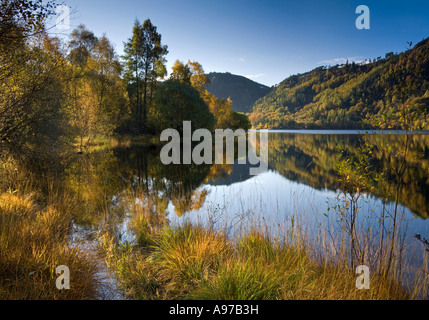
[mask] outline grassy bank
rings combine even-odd
[[[128,297],[132,299],[176,299],[267,300],[312,299],[343,300],[374,299],[379,300],[410,299],[414,298],[390,279],[371,274],[370,290],[356,290],[357,275],[345,265],[318,261],[310,256],[311,249],[302,244],[277,243],[268,237],[255,230],[235,240],[229,239],[224,233],[197,226],[186,225],[176,228],[169,227],[162,218],[157,219],[152,215],[144,211],[138,213],[133,219],[131,224],[136,237],[136,244],[119,243],[107,232],[100,237],[108,266],[114,271]]]
[[[76,300],[97,298],[97,289],[99,285],[96,275],[98,269],[97,263],[92,256],[76,248],[70,247],[69,236],[72,218],[73,200],[52,191],[46,197],[36,190],[28,179],[24,180],[25,175],[9,163],[3,163],[0,174],[3,183],[0,192],[0,300]],[[57,275],[56,268],[62,265],[69,267],[71,288],[67,290],[58,290],[56,286]],[[9,181],[9,190],[4,189]]]
[[[194,225],[185,225],[175,228],[169,225],[165,215],[166,203],[156,197],[152,198],[136,190],[125,194],[121,206],[132,214],[129,225],[135,236],[133,243],[120,241],[117,237],[117,221],[110,216],[112,212],[107,210],[98,224],[106,230],[98,234],[102,256],[110,270],[116,275],[122,288],[130,299],[235,299],[239,300],[286,299],[325,299],[334,300],[379,299],[384,300],[417,298],[414,293],[406,292],[393,278],[377,276],[377,272],[371,272],[370,290],[356,290],[356,273],[344,263],[314,257],[314,250],[305,239],[295,235],[289,240],[278,241],[255,229],[236,238],[231,238],[220,230]],[[90,250],[70,245],[71,224],[88,215],[103,209],[97,205],[91,210],[77,201],[76,195],[55,189],[49,181],[44,182],[44,188],[32,181],[31,175],[20,169],[11,161],[2,163],[0,169],[0,299],[65,300],[98,299],[102,284],[98,275],[102,261]],[[55,286],[58,275],[54,271],[61,265],[67,265],[71,272],[71,290],[60,291]],[[88,192],[95,193],[95,189],[89,185]],[[284,235],[290,235],[286,229]]]

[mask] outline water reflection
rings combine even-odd
[[[206,201],[210,200],[212,204],[218,200],[209,196],[214,187],[228,186],[249,181],[267,180],[267,174],[255,178],[249,175],[249,165],[163,165],[160,159],[160,147],[137,145],[100,151],[80,156],[71,162],[65,172],[64,180],[68,189],[77,196],[81,204],[80,223],[94,223],[108,211],[117,214],[126,207],[126,202],[132,194],[142,197],[157,205],[157,212],[165,212],[170,207],[178,217],[202,209]],[[338,192],[342,188],[336,172],[339,150],[345,150],[349,155],[359,154],[360,137],[356,135],[307,135],[292,133],[271,133],[269,141],[269,169],[284,178],[278,188],[287,193],[290,189],[290,182],[295,182],[309,187],[313,190]],[[401,189],[399,203],[424,219],[429,216],[429,135],[416,135],[411,137],[412,141],[409,148],[404,177],[405,187]],[[397,160],[397,152],[403,143],[403,135],[371,135],[364,138],[375,145],[389,144],[391,152],[374,151],[373,169],[377,172],[383,172],[387,178],[378,182],[371,195],[385,202],[394,200],[392,194],[397,185],[393,169]],[[256,195],[240,194],[242,201],[250,202]],[[258,196],[262,202],[264,196],[262,191]],[[280,199],[265,200],[278,203]]]
[[[274,133],[270,137],[270,167],[289,180],[299,182],[319,190],[326,189],[334,191],[342,189],[342,185],[339,183],[336,168],[339,150],[344,150],[350,155],[358,155],[362,137],[355,135],[313,135]],[[410,137],[411,141],[407,155],[402,192],[399,198],[399,202],[423,218],[427,218],[429,213],[429,135],[414,135]],[[376,148],[373,157],[373,168],[375,172],[384,174],[387,178],[378,182],[372,192],[374,196],[391,201],[394,200],[392,191],[397,187],[394,170],[398,161],[398,156],[403,150],[405,135],[370,135],[362,138],[366,141],[376,146],[383,146],[383,148]],[[389,152],[382,151],[388,148]]]
[[[142,243],[151,239],[134,239],[128,231],[128,224],[143,224],[149,229],[163,221],[173,225],[189,222],[197,223],[224,230],[232,236],[256,225],[275,238],[285,237],[285,229],[295,234],[294,226],[299,225],[305,227],[309,240],[319,244],[320,252],[332,249],[332,255],[342,256],[335,252],[335,241],[339,236],[338,231],[334,215],[326,218],[324,214],[338,202],[343,186],[339,181],[336,169],[340,150],[345,151],[349,156],[358,155],[363,141],[374,145],[371,166],[374,175],[383,174],[383,178],[372,182],[375,189],[361,197],[357,222],[362,233],[372,229],[382,237],[389,237],[391,230],[406,230],[401,235],[405,244],[415,243],[414,234],[429,235],[428,208],[429,204],[429,135],[376,135],[362,136],[346,134],[307,134],[275,132],[269,134],[269,171],[258,176],[250,176],[249,165],[163,165],[160,159],[160,146],[129,145],[82,155],[69,161],[62,180],[66,187],[80,202],[76,210],[76,224],[109,229],[122,241],[136,240]],[[395,170],[402,165],[401,156],[405,138],[409,140],[403,178],[403,185],[397,198],[401,215],[400,223],[392,229],[392,220],[385,219],[394,204],[398,181]],[[424,258],[420,253],[412,252],[413,266],[420,266]],[[366,255],[376,254],[383,245],[375,245]],[[373,244],[380,240],[379,235],[374,235]],[[332,238],[329,245],[326,240],[328,236]],[[136,229],[143,230],[141,225]]]

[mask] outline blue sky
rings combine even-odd
[[[401,52],[406,50],[408,40],[416,43],[429,36],[429,0],[392,1],[378,0],[302,0],[298,1],[213,0],[63,0],[72,9],[71,28],[83,23],[99,37],[104,33],[115,44],[118,55],[123,52],[123,44],[131,35],[132,27],[136,18],[142,22],[149,17],[161,34],[164,44],[168,45],[169,51],[167,58],[169,71],[177,59],[187,63],[188,59],[200,62],[207,72],[230,72],[234,74],[242,75],[269,86],[277,84],[290,75],[305,72],[321,65],[335,64],[348,59],[358,61],[384,56],[388,52]],[[366,5],[370,8],[371,30],[358,30],[354,24],[358,16],[355,12],[358,5]]]

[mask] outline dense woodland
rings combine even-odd
[[[112,44],[106,36],[97,36],[82,24],[73,30],[67,42],[51,36],[45,29],[45,23],[54,14],[56,3],[24,0],[1,1],[0,42],[0,76],[1,80],[0,103],[0,139],[2,148],[23,156],[47,146],[50,152],[65,145],[83,147],[89,141],[119,133],[156,134],[167,128],[180,128],[183,120],[191,120],[195,128],[245,128],[297,128],[370,128],[395,129],[404,128],[427,129],[429,105],[429,40],[425,40],[406,52],[399,54],[390,53],[367,64],[350,63],[329,68],[321,67],[307,73],[290,77],[271,90],[267,95],[257,101],[250,116],[251,124],[247,116],[234,111],[233,100],[219,97],[208,91],[216,80],[216,74],[206,75],[198,62],[176,62],[168,81],[166,65],[168,47],[162,43],[162,37],[149,19],[141,23],[137,20],[124,47],[124,56],[117,55]],[[266,92],[268,88],[260,87],[259,89]],[[244,92],[251,87],[244,85]]]
[[[227,99],[218,99],[204,88],[207,80],[201,65],[196,62],[181,63],[177,60],[170,79],[166,80],[166,57],[169,49],[162,42],[162,37],[149,19],[142,23],[136,22],[125,45],[123,58],[117,55],[112,44],[106,36],[97,36],[82,24],[72,31],[67,42],[51,36],[46,30],[46,22],[55,12],[56,4],[52,2],[21,0],[1,1],[2,18],[0,22],[0,76],[1,80],[0,103],[0,138],[2,149],[21,155],[35,156],[34,151],[48,148],[50,153],[67,145],[80,147],[80,152],[88,141],[118,133],[156,134],[166,128],[179,128],[184,120],[192,121],[195,127],[213,128],[251,128],[247,116],[232,111],[232,102]],[[39,152],[41,156],[49,152]]]
[[[256,102],[250,117],[254,128],[309,129],[321,128],[334,129],[354,129],[367,128],[396,129],[415,128],[425,129],[429,128],[428,120],[429,108],[429,38],[418,44],[412,49],[400,54],[389,53],[384,57],[358,64],[353,62],[331,67],[319,67],[307,73],[292,76],[283,81],[267,95]]]

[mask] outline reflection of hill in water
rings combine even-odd
[[[277,133],[270,135],[270,167],[289,180],[300,182],[317,189],[327,189],[335,191],[341,188],[336,172],[336,168],[339,150],[344,150],[351,155],[357,155],[359,152],[358,148],[360,144],[358,136],[330,135],[307,135]],[[401,193],[399,202],[415,213],[426,219],[429,215],[429,136],[411,136],[412,141],[404,176],[404,186]],[[382,136],[378,135],[366,137],[372,144],[376,146],[382,143],[388,144],[392,147],[388,156],[376,148],[374,152],[373,168],[378,174],[385,170],[387,178],[375,184],[373,193],[375,196],[391,200],[396,188],[395,175],[391,168],[397,165],[396,154],[400,153],[404,137],[391,135]]]
[[[309,135],[278,133],[271,133],[269,145],[269,169],[275,171],[288,180],[308,185],[317,190],[327,189],[333,191],[341,189],[336,170],[339,150],[344,150],[351,155],[358,155],[360,143],[358,135]],[[400,203],[425,219],[429,216],[429,136],[413,136],[404,177],[404,185],[400,197]],[[376,148],[374,154],[373,169],[380,174],[383,170],[387,170],[386,179],[375,184],[374,196],[392,201],[393,197],[389,193],[394,194],[396,186],[395,175],[391,169],[395,164],[396,155],[401,149],[403,136],[396,135],[368,136],[369,142],[376,146],[382,142],[391,145],[391,152],[387,156]],[[252,178],[249,174],[250,165],[240,165],[236,162],[230,169],[229,174],[217,175],[206,181],[211,185],[228,185],[245,181]]]
[[[232,184],[237,183],[243,182],[254,177],[250,175],[250,169],[252,166],[248,164],[241,165],[236,162],[231,166],[232,171],[228,174],[215,177],[208,180],[207,184],[215,186],[227,186]]]

